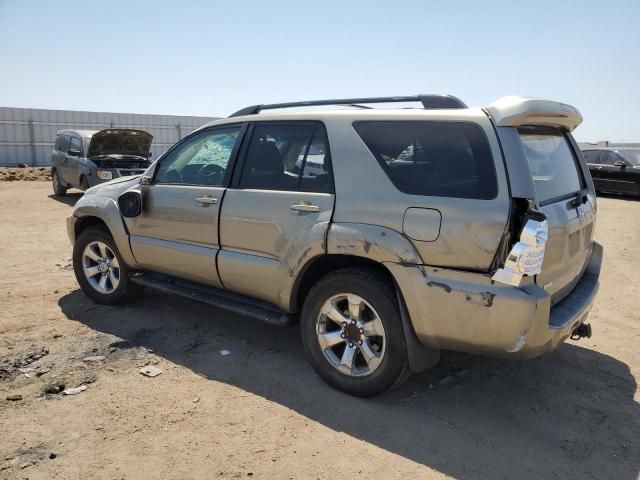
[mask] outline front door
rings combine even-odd
[[[156,168],[151,184],[142,186],[144,207],[141,215],[127,220],[133,254],[140,265],[147,269],[168,274],[218,287],[221,285],[216,266],[216,255],[219,247],[218,230],[218,217],[234,157],[244,129],[242,124],[207,129],[192,135],[173,147],[162,159]]]
[[[333,185],[328,146],[324,126],[318,122],[258,122],[254,124],[243,161],[239,162],[232,185],[226,193],[220,220],[220,251],[218,257],[218,266],[223,285],[229,290],[262,299],[286,309],[289,301],[290,287],[297,269],[313,256],[322,253],[334,203]]]

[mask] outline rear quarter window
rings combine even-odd
[[[405,193],[415,195],[478,199],[494,199],[498,190],[495,168],[490,148],[485,133],[477,124],[467,122],[407,121],[360,121],[353,124],[355,130],[382,167],[396,188]]]

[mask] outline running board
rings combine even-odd
[[[132,282],[138,285],[206,303],[219,308],[256,319],[264,322],[281,326],[287,326],[294,322],[295,316],[287,313],[268,303],[219,289],[180,279],[169,276],[151,273],[135,273],[130,277]]]

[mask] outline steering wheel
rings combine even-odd
[[[198,171],[197,177],[201,183],[205,184],[216,183],[222,180],[223,176],[224,178],[225,169],[219,165],[211,163],[203,165]]]

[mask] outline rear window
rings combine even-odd
[[[584,188],[584,181],[579,171],[576,158],[564,132],[557,129],[538,127],[522,127],[518,130],[525,154],[529,164],[539,202],[548,202],[557,198],[565,197]]]
[[[478,199],[494,199],[497,194],[497,183],[495,169],[488,141],[482,129],[478,125],[467,122],[399,121],[361,121],[354,123],[354,128],[397,188],[404,193],[418,195]]]

